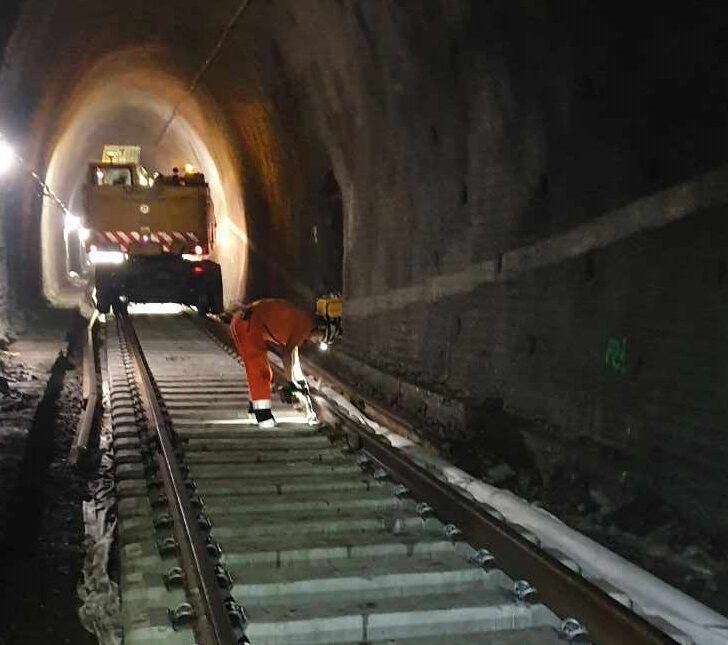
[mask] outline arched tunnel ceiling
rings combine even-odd
[[[249,283],[248,256],[257,244],[249,239],[243,204],[244,189],[254,209],[259,235],[258,263],[279,274],[278,290],[290,287],[308,297],[311,292],[272,250],[280,245],[290,214],[290,186],[284,187],[281,167],[290,153],[281,150],[273,111],[258,88],[250,66],[242,77],[213,78],[227,67],[223,60],[190,92],[193,78],[218,41],[220,34],[239,2],[225,2],[206,9],[169,2],[150,4],[137,2],[105,6],[83,1],[42,3],[28,0],[8,50],[8,64],[0,81],[5,97],[5,124],[16,124],[15,138],[22,141],[26,156],[57,194],[77,209],[79,184],[86,164],[99,157],[103,143],[141,144],[145,163],[153,169],[190,161],[201,168],[209,180],[218,223],[217,259],[222,263],[226,300],[242,297]],[[62,248],[62,220],[52,205],[45,205],[38,235],[34,231],[32,207],[25,206],[27,256],[32,259],[40,236],[43,293],[56,305],[74,305],[80,291],[68,283]],[[228,62],[241,54],[228,48]]]
[[[53,191],[76,212],[81,210],[80,188],[84,180],[88,163],[99,158],[104,144],[117,143],[142,146],[142,161],[150,171],[159,170],[168,174],[172,167],[192,163],[204,172],[209,182],[219,228],[222,232],[218,254],[223,267],[230,300],[244,289],[247,242],[241,185],[234,154],[221,127],[222,119],[214,103],[200,93],[188,97],[181,80],[151,63],[155,56],[148,51],[131,50],[113,53],[95,65],[74,89],[54,128],[55,132],[48,157],[46,180]],[[47,200],[42,214],[43,278],[44,291],[52,303],[71,305],[76,303],[81,292],[80,288],[69,288],[63,241],[63,219],[54,205]]]

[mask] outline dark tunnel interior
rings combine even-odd
[[[728,165],[728,13],[720,3],[586,3],[456,0],[252,0],[240,14],[241,0],[208,1],[13,0],[0,6],[0,134],[24,160],[0,177],[0,339],[20,336],[34,325],[33,311],[78,309],[89,290],[62,212],[27,174],[32,169],[74,213],[83,214],[81,191],[89,163],[98,159],[105,144],[139,145],[145,167],[166,172],[189,163],[205,172],[218,225],[215,258],[222,268],[225,304],[281,296],[307,308],[322,293],[343,293],[345,334],[339,347],[320,359],[328,369],[414,422],[427,445],[464,469],[550,508],[594,538],[662,571],[659,558],[643,554],[638,543],[657,526],[679,555],[696,542],[719,566],[711,581],[689,576],[675,582],[721,611],[728,610],[727,436],[728,324]],[[665,508],[680,518],[665,528]]]

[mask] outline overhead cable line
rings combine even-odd
[[[158,147],[175,118],[181,105],[189,96],[193,94],[202,78],[210,66],[216,59],[229,35],[236,25],[242,15],[253,0],[242,0],[223,30],[220,37],[186,89],[186,95],[176,103],[169,118],[165,123],[154,145]]]

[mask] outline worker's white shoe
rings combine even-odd
[[[276,424],[275,420],[270,409],[264,409],[260,410],[255,410],[255,415],[257,423],[259,428],[266,429],[273,428]]]

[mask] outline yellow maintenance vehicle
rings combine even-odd
[[[140,148],[136,146],[105,146],[102,161],[89,164],[84,194],[84,213],[82,234],[88,262],[93,265],[97,309],[106,314],[112,306],[123,307],[128,302],[173,302],[196,306],[200,313],[223,311],[222,283],[220,266],[209,259],[215,240],[215,221],[209,189],[203,174],[196,172],[189,165],[181,175],[175,168],[171,175],[149,174],[140,163]]]

